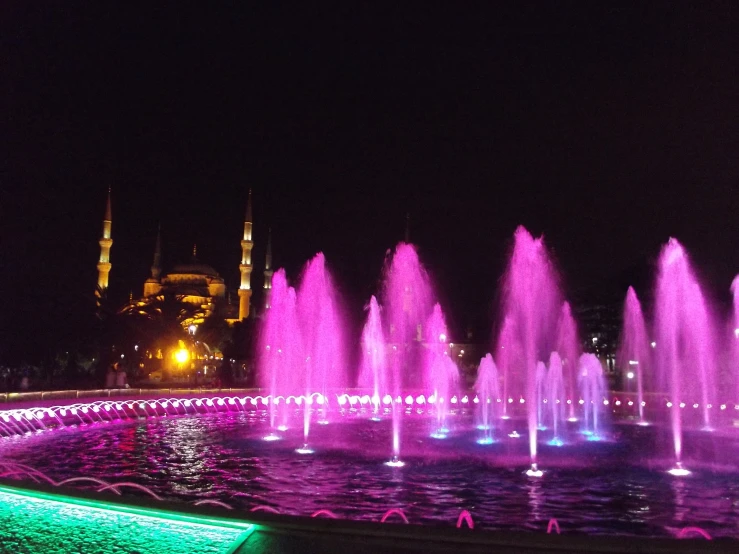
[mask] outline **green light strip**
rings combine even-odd
[[[198,516],[150,508],[135,507],[111,502],[84,499],[60,494],[54,494],[13,488],[0,485],[0,493],[21,497],[31,498],[57,504],[69,504],[84,507],[91,510],[106,512],[116,512],[161,521],[172,521],[212,529],[236,529],[249,534],[258,528],[255,524],[205,516]]]

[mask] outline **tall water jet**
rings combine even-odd
[[[322,410],[321,422],[326,422],[327,396],[328,389],[336,389],[346,386],[344,355],[343,327],[338,306],[337,292],[325,263],[325,256],[319,252],[304,268],[299,286],[297,307],[304,353],[306,405],[304,411],[304,437],[307,444],[310,423],[311,407],[315,399]]]
[[[581,344],[576,323],[571,312],[571,306],[567,301],[563,302],[557,326],[557,337],[555,350],[561,356],[563,374],[566,385],[566,395],[570,402],[568,406],[568,417],[572,420],[576,419],[574,413],[578,389],[577,384],[577,367],[581,350]],[[563,403],[566,398],[562,398]]]
[[[564,405],[565,390],[563,374],[563,365],[560,355],[556,352],[552,352],[549,359],[549,366],[547,371],[545,389],[546,410],[553,434],[549,443],[553,445],[562,445],[562,440],[559,435],[561,429],[564,421]]]
[[[510,395],[513,389],[512,384],[513,378],[514,364],[516,360],[524,360],[525,356],[522,345],[517,336],[517,326],[512,316],[505,315],[498,337],[496,351],[501,364],[503,377],[502,386],[502,395],[503,413],[501,417],[504,419],[510,418],[509,412],[509,408],[512,404],[513,399]],[[511,371],[511,377],[509,380],[509,368]]]
[[[617,354],[617,363],[628,370],[627,377],[627,383],[636,377],[636,388],[639,418],[640,423],[644,423],[644,402],[643,398],[644,384],[644,372],[650,365],[650,352],[648,346],[648,340],[645,321],[642,311],[641,305],[633,288],[629,287],[626,296],[623,314],[623,325],[619,348]]]
[[[373,411],[376,417],[379,410],[381,399],[391,392],[388,387],[386,351],[386,342],[381,319],[380,307],[374,294],[366,308],[367,316],[361,339],[362,350],[358,386],[363,389],[369,389],[373,391],[372,399]]]
[[[594,440],[601,439],[602,425],[601,416],[606,388],[605,379],[601,362],[594,354],[586,353],[581,356],[579,362],[579,375],[578,379],[580,388],[581,399],[583,406],[583,424],[580,430]]]
[[[555,271],[542,238],[534,239],[524,227],[520,227],[515,231],[513,250],[504,278],[503,301],[503,311],[504,317],[496,348],[504,375],[506,395],[504,402],[514,398],[524,400],[526,407],[532,470],[536,475],[537,434],[536,377],[536,362],[553,350],[557,319],[561,300]]]
[[[730,335],[732,344],[732,350],[733,354],[731,363],[730,372],[734,376],[735,384],[735,398],[739,401],[739,275],[737,275],[732,282],[731,290],[733,294],[733,315]]]
[[[538,361],[536,367],[535,373],[536,387],[536,393],[535,398],[530,398],[530,402],[535,402],[537,409],[537,428],[540,430],[545,430],[546,428],[544,421],[544,400],[546,397],[547,368],[544,362]]]
[[[402,404],[397,401],[401,394],[403,386],[419,386],[421,378],[420,371],[422,363],[418,345],[422,337],[422,327],[431,313],[433,304],[430,282],[427,272],[420,263],[416,250],[412,245],[401,242],[386,258],[384,269],[384,285],[381,298],[384,311],[387,342],[391,345],[387,384],[392,396],[393,432],[393,459],[397,460],[400,453],[400,419]]]
[[[458,382],[458,368],[449,355],[448,342],[448,331],[440,305],[436,303],[426,323],[425,329],[426,337],[426,354],[423,369],[423,376],[424,390],[431,391],[434,400],[437,423],[432,436],[439,438],[445,437],[449,430],[447,420],[452,397],[455,393],[454,389]]]
[[[670,410],[675,456],[678,463],[682,462],[683,407],[689,404],[698,404],[702,409],[704,427],[709,428],[710,424],[708,404],[715,399],[715,376],[716,368],[712,329],[706,301],[692,269],[688,256],[681,244],[672,237],[660,252],[655,299],[656,360],[659,379],[658,386],[661,392],[669,392],[671,406]]]
[[[271,294],[271,308],[267,311],[260,335],[258,363],[258,382],[260,387],[268,390],[271,397],[270,408],[270,427],[275,428],[277,413],[277,396],[300,395],[305,391],[305,372],[295,369],[304,367],[304,359],[300,328],[298,321],[295,289],[289,286],[284,270],[280,269],[273,275]],[[287,418],[287,409],[282,414]]]
[[[474,388],[478,396],[479,406],[480,420],[483,432],[483,436],[478,442],[482,444],[489,444],[493,442],[492,430],[493,432],[494,411],[497,401],[500,397],[500,386],[497,366],[494,361],[492,355],[488,353],[480,362],[477,377]]]

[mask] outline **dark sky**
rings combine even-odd
[[[351,1],[329,6],[243,2],[233,9],[186,10],[178,3],[113,8],[106,3],[37,2],[4,2],[0,12],[2,74],[0,284],[3,351],[22,336],[58,337],[90,303],[106,189],[113,186],[112,293],[122,299],[140,290],[151,262],[156,225],[162,222],[165,264],[187,259],[195,241],[200,258],[219,270],[231,288],[237,286],[242,220],[248,187],[254,188],[255,286],[260,286],[266,228],[273,228],[275,262],[295,277],[306,259],[323,249],[355,313],[376,288],[385,251],[403,236],[406,212],[411,212],[412,238],[432,272],[453,325],[458,330],[472,324],[488,334],[493,301],[513,231],[519,223],[544,236],[555,253],[570,295],[587,302],[623,294],[630,279],[649,284],[649,265],[669,235],[685,243],[716,298],[726,302],[731,278],[739,269],[739,9],[731,2],[691,3],[533,3],[502,10],[487,2],[484,9],[422,3],[412,10]]]

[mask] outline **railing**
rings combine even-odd
[[[108,398],[168,394],[196,394],[230,392],[246,392],[259,390],[251,388],[224,388],[198,387],[196,388],[151,388],[89,389],[78,389],[48,391],[16,392],[0,393],[0,403],[19,403],[35,401],[93,398]]]

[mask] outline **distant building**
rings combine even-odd
[[[229,324],[248,319],[253,312],[251,302],[252,298],[251,277],[253,266],[251,254],[253,245],[252,236],[252,204],[250,191],[245,215],[243,237],[241,241],[242,255],[239,266],[241,277],[238,292],[238,306],[234,303],[228,293],[225,281],[213,267],[199,260],[197,256],[197,247],[193,246],[193,254],[191,260],[173,266],[171,270],[164,272],[162,266],[162,255],[161,232],[157,233],[150,276],[143,283],[143,293],[139,298],[130,297],[129,302],[123,309],[133,305],[143,307],[156,301],[166,295],[170,295],[200,308],[198,317],[186,318],[181,321],[183,328],[187,329],[194,325],[199,325],[217,312],[223,316]],[[111,194],[109,189],[103,223],[103,233],[99,242],[101,250],[98,265],[98,296],[106,293],[111,269],[112,223]],[[265,307],[269,306],[269,293],[272,275],[271,262],[271,235],[268,239],[264,277]]]
[[[621,324],[621,306],[616,304],[597,304],[593,305],[583,306],[576,309],[576,318],[581,328],[583,335],[583,351],[595,354],[602,362],[604,369],[610,380],[614,380],[619,371],[616,365],[616,354],[618,347],[619,336]]]
[[[251,273],[253,268],[252,255],[252,228],[253,224],[251,194],[249,190],[243,234],[240,242],[242,253],[239,265],[240,279],[238,290],[230,293],[224,280],[212,266],[198,259],[196,245],[189,261],[177,264],[167,271],[163,270],[161,231],[157,232],[150,275],[143,283],[141,296],[129,295],[129,301],[118,311],[150,316],[168,305],[191,306],[178,312],[176,321],[189,336],[189,340],[174,340],[170,337],[149,337],[148,345],[139,350],[138,344],[130,355],[140,361],[127,360],[142,374],[159,373],[163,370],[182,375],[203,374],[212,375],[222,357],[222,353],[199,339],[198,328],[205,323],[218,320],[231,326],[256,316],[252,303]],[[97,266],[98,274],[96,295],[100,301],[107,294],[110,272],[113,266],[111,262],[112,232],[112,217],[111,194],[109,189],[104,216],[99,259]],[[264,309],[268,309],[272,277],[271,231],[268,238],[264,275]]]

